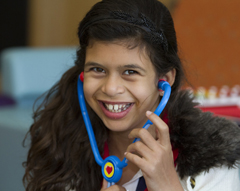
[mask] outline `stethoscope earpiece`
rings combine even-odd
[[[164,91],[160,88],[158,88],[158,89],[160,96],[163,96],[164,95]],[[158,84],[161,82],[165,82],[167,81],[163,79],[159,79]]]
[[[84,72],[81,72],[80,75],[80,79],[83,83],[84,79]]]

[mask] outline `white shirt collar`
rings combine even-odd
[[[124,188],[128,191],[135,191],[137,187],[139,180],[139,178],[143,176],[142,172],[140,169],[133,177],[132,179],[124,184],[123,185]]]

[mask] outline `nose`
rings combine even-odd
[[[124,93],[125,89],[121,81],[121,79],[108,77],[108,78],[104,79],[106,80],[104,81],[101,89],[103,93],[110,97],[113,97],[120,94]]]

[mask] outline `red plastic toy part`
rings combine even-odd
[[[83,83],[84,79],[84,72],[81,72],[80,77],[80,79]]]
[[[163,81],[167,81],[163,79],[159,79],[160,80],[157,82]]]
[[[167,80],[161,79],[160,78],[158,82],[165,81]],[[160,92],[165,92],[163,90],[159,89],[157,90]]]

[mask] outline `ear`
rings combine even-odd
[[[159,79],[163,79],[167,81],[170,85],[171,86],[174,84],[176,75],[176,69],[174,68],[171,70],[163,76],[161,77],[159,77]]]
[[[174,84],[175,80],[176,73],[176,69],[174,68],[171,70],[163,76],[158,79],[162,79],[168,82],[170,85],[171,86]],[[164,91],[160,90],[159,91],[159,95],[162,96],[164,95]]]

